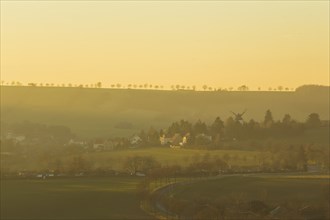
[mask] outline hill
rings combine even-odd
[[[279,120],[288,112],[295,120],[304,121],[309,114],[313,112],[319,113],[322,120],[329,120],[329,87],[314,89],[302,88],[294,92],[236,91],[228,92],[202,91],[176,91],[154,90],[106,89],[81,88],[37,87],[15,86],[1,86],[1,121],[7,123],[20,122],[26,120],[34,122],[57,125],[64,125],[70,127],[77,135],[86,137],[115,136],[128,136],[142,129],[147,129],[151,126],[157,128],[166,127],[175,120],[185,119],[194,122],[199,119],[203,120],[209,123],[219,116],[224,120],[231,115],[230,111],[239,112],[247,108],[247,113],[243,116],[246,121],[251,119],[262,120],[267,109],[271,110],[275,119]]]

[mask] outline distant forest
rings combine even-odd
[[[305,122],[300,122],[293,120],[289,114],[285,114],[282,120],[274,120],[271,111],[267,109],[263,121],[259,122],[252,119],[247,122],[243,121],[242,114],[234,114],[236,117],[229,117],[224,121],[217,117],[212,124],[207,124],[200,120],[194,123],[184,120],[180,120],[171,124],[166,128],[158,130],[151,126],[147,131],[142,130],[134,135],[139,138],[136,142],[132,143],[132,137],[127,138],[123,137],[118,137],[112,138],[102,137],[89,139],[90,142],[104,142],[104,140],[112,140],[117,142],[115,149],[125,149],[133,145],[140,147],[155,147],[163,145],[180,145],[186,147],[195,147],[209,149],[223,148],[223,142],[241,140],[254,140],[270,138],[278,139],[298,136],[299,137],[303,135],[306,130],[314,129],[318,129],[322,127],[329,127],[329,121],[321,121],[320,116],[316,113],[309,114]],[[55,144],[65,144],[71,139],[83,140],[76,136],[67,126],[57,126],[47,125],[26,121],[22,123],[8,124],[2,123],[3,132],[2,135],[4,140],[6,139],[5,135],[22,136],[22,135],[28,139],[37,141],[44,145],[50,143]],[[170,140],[167,142],[163,140]]]

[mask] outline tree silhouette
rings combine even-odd
[[[289,114],[285,114],[282,120],[282,123],[286,125],[289,125],[291,123],[291,119],[292,120],[290,115]]]
[[[274,122],[272,114],[270,110],[267,110],[265,116],[264,120],[264,124],[266,127],[270,127]]]
[[[315,113],[311,113],[308,117],[306,121],[306,126],[310,128],[316,128],[321,126],[321,121],[319,115],[320,114]]]
[[[103,83],[100,82],[96,83],[96,87],[99,88],[103,87],[102,86],[102,84]]]
[[[207,85],[203,85],[203,87],[201,87],[205,90],[203,91],[206,91],[208,87]]]
[[[243,85],[239,87],[236,89],[239,91],[247,91],[250,89],[245,85]]]

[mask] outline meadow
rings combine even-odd
[[[234,175],[208,180],[195,182],[190,184],[178,185],[173,192],[173,196],[185,200],[193,201],[204,198],[219,200],[240,200],[247,201],[260,200],[272,204],[277,205],[289,202],[298,202],[306,204],[321,205],[325,203],[329,198],[329,175],[293,174],[257,174],[255,175]]]
[[[14,180],[1,180],[1,219],[32,219],[36,220],[57,219],[129,219],[152,219],[140,209],[140,202],[136,194],[136,187],[142,180],[141,178],[129,177],[117,177],[97,178],[61,178],[41,180],[34,179]]]
[[[238,166],[255,166],[259,162],[255,159],[261,154],[257,151],[229,150],[215,150],[185,149],[172,149],[168,147],[156,147],[154,148],[135,149],[131,149],[120,151],[87,153],[82,156],[88,161],[94,161],[94,166],[99,167],[110,166],[112,169],[119,170],[123,169],[123,164],[125,160],[129,157],[134,156],[150,156],[163,165],[179,165],[183,167],[187,166],[194,161],[198,161],[202,160],[205,156],[211,159],[218,157],[222,159],[227,156],[231,159],[228,160],[231,165]]]

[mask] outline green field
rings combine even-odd
[[[169,165],[179,165],[183,167],[187,166],[194,161],[203,159],[205,155],[209,155],[210,159],[211,160],[217,157],[223,158],[226,154],[231,157],[227,162],[233,166],[255,166],[259,163],[257,159],[261,152],[255,151],[229,150],[216,150],[208,151],[210,150],[180,149],[172,149],[168,147],[154,147],[156,148],[131,149],[120,151],[96,152],[82,154],[82,158],[86,161],[90,168],[95,169],[101,168],[117,170],[125,170],[124,165],[127,158],[131,156],[150,156],[160,163],[164,166]],[[24,170],[37,171],[49,169],[48,161],[42,161],[33,159],[11,156],[2,156],[1,157],[3,167],[7,167],[11,170],[15,170],[17,171]],[[64,166],[72,163],[73,159],[76,155],[71,155],[69,156],[61,156],[61,160]]]
[[[161,163],[163,165],[177,165],[186,166],[193,162],[198,158],[202,160],[207,153],[210,157],[210,159],[217,157],[223,158],[224,155],[229,155],[232,159],[228,160],[229,164],[233,165],[254,166],[258,163],[254,156],[260,155],[260,152],[254,151],[228,150],[212,150],[214,151],[206,150],[184,149],[172,149],[168,147],[160,147],[158,148],[136,149],[121,151],[90,153],[83,155],[87,160],[95,162],[95,166],[110,166],[114,169],[123,169],[122,165],[126,158],[130,156],[151,156]]]
[[[1,219],[90,219],[150,219],[150,217],[139,208],[139,200],[136,195],[136,186],[142,179],[138,178],[122,177],[112,177],[110,178],[73,178],[57,179],[35,180],[1,180]]]
[[[228,176],[211,180],[199,181],[191,184],[179,185],[174,192],[174,197],[186,200],[194,200],[202,198],[218,199],[223,200],[231,200],[240,199],[248,201],[255,200],[259,200],[273,204],[280,204],[284,202],[302,202],[306,204],[322,204],[327,200],[329,200],[329,195],[327,190],[329,186],[329,176],[311,175],[301,176],[303,175],[267,174],[262,175]]]

